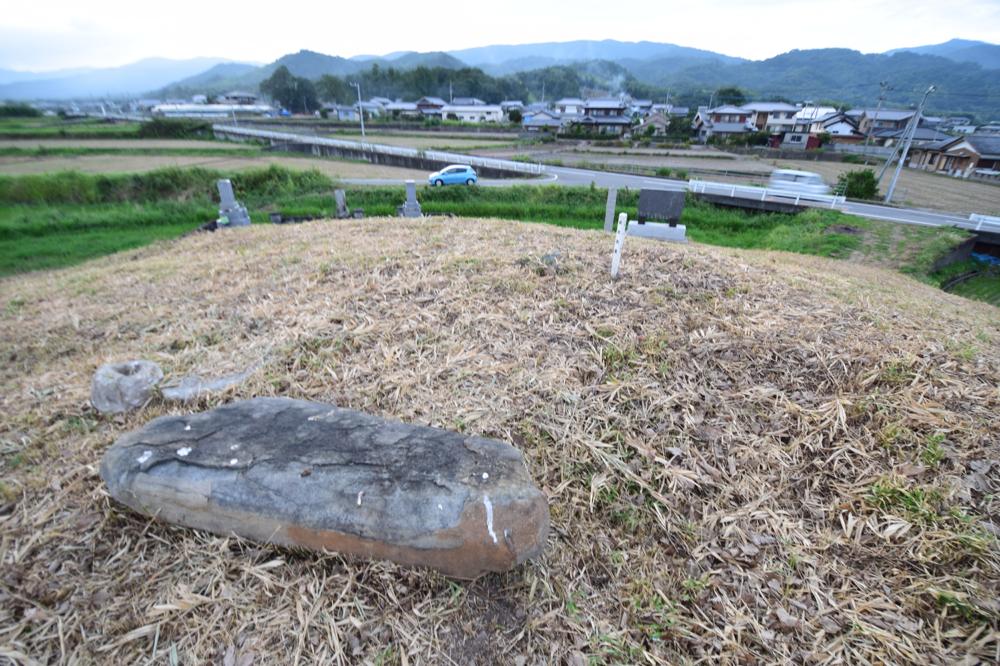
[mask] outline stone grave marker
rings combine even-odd
[[[422,216],[421,208],[416,196],[416,188],[414,180],[406,180],[406,200],[404,204],[397,209],[399,216],[413,218]]]
[[[250,225],[251,221],[246,208],[236,200],[230,179],[221,179],[217,181],[217,186],[220,198],[219,215],[219,228],[246,226]]]
[[[684,207],[686,192],[644,189],[640,191],[638,211],[638,220],[628,224],[628,235],[668,241],[686,242],[686,226],[678,224]],[[655,219],[660,222],[650,222]]]
[[[345,219],[351,217],[351,212],[348,207],[346,201],[346,195],[344,190],[340,189],[336,189],[334,192],[334,196],[336,204],[336,219]]]
[[[606,233],[611,233],[613,230],[614,218],[617,196],[617,188],[611,186],[608,191],[604,224],[604,229]]]
[[[457,578],[471,579],[486,572],[502,572],[542,553],[550,523],[546,497],[530,479],[520,452],[506,443],[429,427],[406,424],[326,404],[281,398],[258,398],[228,404],[203,413],[156,418],[140,430],[124,435],[105,453],[100,472],[113,498],[143,515],[226,536],[235,535],[261,542],[389,560],[406,565],[430,567]]]

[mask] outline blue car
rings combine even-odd
[[[465,165],[451,165],[428,176],[428,184],[435,186],[439,186],[457,184],[465,184],[470,186],[478,183],[478,177],[475,171],[471,166]]]

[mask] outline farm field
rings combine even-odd
[[[297,170],[317,170],[333,179],[425,179],[428,173],[424,171],[359,162],[268,154],[242,157],[180,155],[92,155],[41,157],[27,156],[0,156],[0,174],[16,175],[31,174],[41,174],[64,171],[79,171],[85,173],[142,173],[169,167],[193,167],[234,172],[274,165]]]
[[[804,160],[765,160],[751,156],[730,154],[731,158],[652,155],[642,149],[603,149],[588,147],[574,150],[563,148],[539,148],[523,150],[507,149],[503,154],[513,156],[520,154],[529,159],[567,166],[631,172],[633,166],[652,176],[657,169],[684,170],[689,177],[728,183],[761,185],[765,183],[771,171],[780,167],[820,173],[829,185],[834,185],[840,173],[865,168],[857,164]],[[936,175],[905,167],[901,173],[893,203],[910,207],[964,214],[974,213],[1000,215],[1000,184],[972,181]],[[882,179],[882,194],[886,192],[891,176],[891,171]],[[490,155],[499,156],[501,151],[490,151]]]
[[[53,149],[77,149],[82,150],[105,149],[140,149],[144,150],[167,149],[181,149],[232,150],[239,151],[254,148],[246,144],[223,141],[176,139],[125,139],[113,138],[109,139],[89,138],[52,138],[6,139],[0,138],[0,148],[29,150],[38,148]]]
[[[1000,183],[992,184],[937,175],[914,169],[904,168],[901,173],[894,198],[895,204],[913,207],[964,213],[977,213],[991,215],[1000,215]],[[789,168],[813,171],[822,175],[827,182],[835,182],[839,173],[864,168],[860,165],[832,162],[778,160],[769,163],[778,168]],[[891,179],[892,171],[883,176],[881,190],[884,195]]]
[[[304,663],[608,664],[723,663],[988,663],[996,660],[1000,547],[993,531],[1000,508],[989,463],[998,457],[999,310],[942,292],[898,273],[812,256],[629,239],[618,282],[608,277],[609,237],[601,233],[489,219],[432,217],[420,220],[372,219],[265,226],[165,241],[56,271],[0,279],[0,387],[5,417],[0,423],[3,524],[0,624],[10,630],[5,649],[44,663],[225,663],[267,663],[293,652]],[[296,397],[513,443],[551,508],[551,531],[542,557],[505,573],[459,582],[422,570],[219,537],[140,516],[109,499],[95,470],[109,444],[158,416],[183,414],[258,395]],[[155,398],[139,412],[106,418],[88,406],[90,377],[103,362],[155,358],[170,379],[194,373],[213,377],[257,367],[245,384],[181,407]],[[559,250],[554,266],[540,257]]]

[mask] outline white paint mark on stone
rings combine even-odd
[[[364,490],[360,491],[359,491],[357,496],[357,500],[356,503],[359,508],[362,504],[362,499],[365,491]]]
[[[177,454],[182,457],[186,457],[191,451],[192,449],[189,447],[184,447],[177,450]]]
[[[141,456],[136,459],[139,464],[143,464],[149,460],[152,455],[152,451],[146,449]]]
[[[494,544],[498,543],[498,540],[493,528],[493,507],[488,495],[484,494],[483,501],[486,513],[486,523],[488,532]]]
[[[186,431],[190,431],[191,429],[191,428],[190,424],[186,424],[184,430]]]
[[[438,504],[437,507],[440,512],[441,510],[442,512],[443,508],[442,504]]]
[[[232,446],[231,444],[230,450],[235,451],[239,449],[239,445],[237,444],[233,444]]]
[[[488,480],[489,476],[489,474],[485,472],[482,475],[482,479],[484,480]]]
[[[238,459],[236,458],[232,458],[229,463],[230,465],[234,465],[238,464]]]

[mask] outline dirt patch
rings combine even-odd
[[[836,234],[859,235],[863,234],[863,230],[847,225],[832,225],[824,229],[824,233],[831,234]]]
[[[611,238],[601,233],[500,221],[431,218],[328,221],[201,234],[103,258],[71,269],[0,279],[0,523],[0,626],[7,627],[2,653],[46,662],[118,663],[167,662],[175,652],[180,663],[500,663],[863,662],[919,664],[994,660],[998,646],[1000,448],[995,421],[1000,410],[1000,310],[951,295],[890,272],[823,259],[628,239],[620,281],[608,279]],[[158,416],[187,410],[157,400],[137,414],[105,419],[88,407],[89,379],[100,363],[154,358],[170,376],[223,375],[267,361],[246,383],[190,407],[199,410],[244,397],[277,395],[328,402],[383,416],[507,440],[522,450],[530,473],[549,498],[553,528],[543,557],[505,574],[459,584],[432,573],[220,538],[147,520],[110,501],[96,472],[102,453],[116,438]],[[532,261],[559,250],[560,272],[534,271]]]

